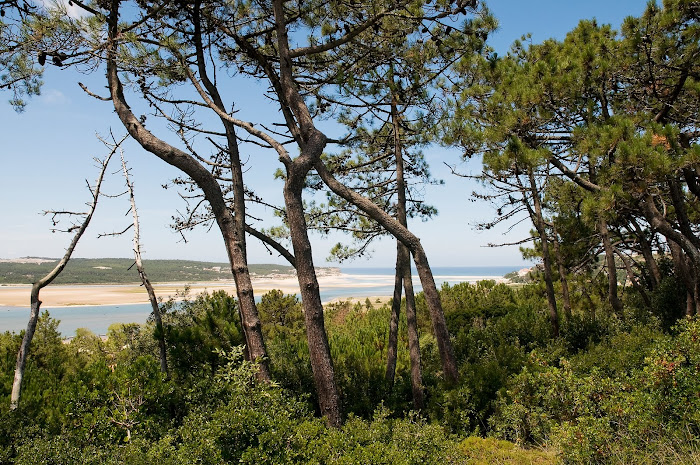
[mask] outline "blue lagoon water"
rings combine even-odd
[[[125,304],[127,305],[81,306],[53,308],[49,306],[41,308],[47,310],[53,318],[60,320],[58,329],[64,337],[72,337],[78,328],[87,328],[99,335],[105,335],[109,326],[113,323],[145,323],[152,312],[150,304]],[[394,268],[341,268],[343,274],[338,283],[322,286],[321,291],[321,298],[325,302],[340,298],[371,296],[389,296],[393,294],[394,278]],[[437,286],[440,287],[444,283],[454,284],[462,282],[475,282],[480,280],[500,278],[507,273],[522,268],[517,266],[471,267],[436,267],[432,269]],[[0,332],[18,332],[26,328],[29,315],[29,308],[19,307],[0,306]],[[422,290],[417,275],[413,269],[413,279],[416,292]]]
[[[99,335],[105,335],[109,326],[114,323],[145,323],[152,311],[150,304],[128,304],[115,306],[110,305],[98,306],[77,306],[53,308],[49,306],[41,308],[42,312],[47,310],[53,319],[61,320],[58,329],[64,337],[73,336],[77,328],[87,328]],[[26,307],[18,307],[0,306],[0,332],[8,331],[18,332],[26,328],[29,317],[30,309]]]

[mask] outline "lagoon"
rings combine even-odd
[[[75,330],[82,327],[100,335],[106,334],[109,326],[113,323],[145,323],[151,313],[150,304],[139,303],[137,304],[101,305],[56,307],[46,306],[41,310],[48,310],[53,318],[60,320],[58,329],[65,338],[75,335]],[[343,268],[341,274],[321,287],[321,298],[324,303],[343,298],[373,296],[391,296],[393,292],[394,272],[393,268]],[[455,284],[462,282],[474,282],[487,279],[500,279],[505,274],[519,268],[518,266],[500,266],[496,267],[434,267],[433,272],[438,288],[444,283]],[[26,328],[29,312],[28,307],[0,306],[0,332],[18,332]],[[420,283],[414,272],[414,285],[417,293],[421,288]]]

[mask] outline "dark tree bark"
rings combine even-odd
[[[392,303],[392,317],[389,336],[390,350],[393,342],[393,355],[388,352],[387,363],[387,377],[390,387],[393,386],[396,361],[396,354],[397,334],[392,335],[392,329],[396,333],[399,325],[394,323],[395,317],[398,324],[398,307],[400,309],[401,280],[405,288],[406,300],[407,326],[409,345],[409,352],[411,364],[411,376],[414,407],[417,411],[424,407],[424,399],[422,379],[422,372],[415,302],[410,263],[410,252],[403,243],[397,241],[397,260],[394,296],[395,300],[398,294],[398,305],[396,313],[394,309],[397,304]],[[404,174],[404,165],[397,100],[395,95],[392,100],[391,115],[393,125],[397,199],[397,219],[402,226],[407,228],[407,213],[406,186]]]
[[[343,421],[338,392],[334,377],[334,369],[324,324],[324,317],[318,283],[313,263],[312,252],[307,230],[302,197],[306,177],[316,161],[320,159],[327,142],[326,137],[315,127],[310,113],[294,81],[285,13],[282,0],[273,0],[274,26],[277,36],[277,46],[280,59],[279,66],[279,76],[274,73],[267,62],[263,64],[277,94],[289,131],[294,137],[300,150],[300,155],[293,160],[283,151],[280,157],[286,169],[287,175],[283,191],[287,217],[296,263],[297,274],[305,317],[307,337],[313,374],[318,396],[321,413],[331,427],[339,427]]]
[[[259,362],[259,379],[269,380],[270,376],[266,350],[262,333],[262,327],[255,305],[244,251],[241,247],[244,243],[245,234],[241,234],[237,229],[242,223],[244,228],[244,218],[238,218],[239,224],[227,208],[222,191],[215,177],[191,156],[156,137],[146,129],[139,119],[133,114],[124,97],[122,85],[119,78],[116,60],[118,35],[119,1],[113,0],[109,19],[109,39],[107,49],[107,76],[111,99],[117,114],[127,131],[144,149],[187,174],[203,192],[205,198],[209,204],[223,237],[236,286],[241,311],[242,325],[246,340],[248,353],[251,359]]]
[[[544,220],[540,198],[533,170],[528,167],[529,188],[532,199],[532,207],[527,201],[525,196],[523,196],[523,201],[531,216],[541,241],[543,261],[545,286],[550,320],[552,337],[558,338],[560,333],[557,306],[553,283],[553,277],[551,259],[549,248],[549,241]]]
[[[87,228],[95,211],[100,193],[101,186],[109,161],[122,142],[118,142],[103,162],[95,187],[91,188],[92,200],[89,211],[80,226],[77,230],[63,257],[52,271],[32,285],[30,300],[30,318],[18,352],[10,400],[10,410],[17,409],[21,396],[22,384],[28,355],[39,317],[41,304],[40,295],[40,290],[48,285],[63,271],[80,239]]]
[[[617,270],[615,262],[614,249],[611,241],[607,222],[601,213],[597,224],[603,247],[606,261],[606,265],[608,280],[608,299],[614,311],[618,316],[623,317],[623,307],[618,295],[618,291]]]
[[[565,316],[570,323],[572,315],[571,310],[571,304],[566,267],[565,268],[563,257],[560,248],[560,244],[556,228],[553,229],[554,237],[552,241],[557,262],[562,290],[562,300]]]
[[[356,206],[384,228],[406,246],[413,256],[426,299],[441,359],[444,376],[448,382],[453,383],[457,381],[458,373],[454,350],[450,338],[440,300],[439,293],[432,274],[427,257],[419,239],[397,221],[371,201],[358,194],[338,181],[326,168],[320,159],[315,162],[315,169],[325,184],[337,195]]]
[[[339,426],[342,422],[339,397],[334,377],[334,369],[330,353],[330,349],[325,329],[323,308],[319,291],[319,286],[313,263],[311,244],[308,235],[302,199],[302,192],[309,167],[292,162],[287,165],[287,178],[284,188],[284,197],[288,224],[297,265],[296,268],[304,312],[308,345],[310,353],[311,364],[321,412],[331,426]],[[325,145],[322,136],[315,146],[308,147],[309,150],[320,149]],[[305,156],[301,155],[296,161]]]

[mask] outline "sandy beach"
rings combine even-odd
[[[40,296],[43,306],[49,307],[91,306],[100,305],[122,305],[148,303],[148,296],[144,287],[135,285],[50,285],[41,290]],[[235,295],[235,286],[232,280],[212,283],[155,283],[154,286],[157,296],[166,300],[171,297],[176,298],[188,285],[191,296],[207,291],[223,290]],[[29,307],[31,286],[25,285],[7,285],[0,287],[0,306]],[[256,295],[261,295],[273,289],[279,289],[286,293],[298,293],[298,284],[295,277],[288,278],[262,279],[255,279],[253,283]],[[335,277],[330,276],[318,278],[322,286],[324,281]]]
[[[68,338],[79,328],[83,327],[101,335],[107,334],[110,325],[114,323],[146,322],[151,311],[145,289],[137,284],[120,285],[49,285],[41,291],[42,309],[49,309],[53,317],[60,321],[59,331]],[[388,302],[393,292],[394,277],[390,270],[379,271],[367,270],[367,273],[337,273],[318,276],[322,302],[326,304],[348,303],[353,306],[359,303],[364,309],[368,298],[370,306],[377,308]],[[0,331],[18,332],[26,327],[31,285],[0,285]],[[193,297],[205,291],[212,292],[220,289],[235,295],[235,286],[232,280],[222,281],[184,283],[156,283],[155,287],[157,296],[165,300],[171,297],[179,299],[183,290],[189,286],[189,296]],[[274,289],[290,294],[298,293],[298,283],[295,275],[279,275],[252,278],[255,293],[258,297]],[[495,276],[483,276],[442,272],[434,276],[438,287],[443,283],[473,282],[485,279],[503,280]],[[414,278],[414,287],[419,290],[419,280]]]
[[[136,284],[130,285],[50,285],[42,289],[40,296],[44,307],[106,306],[148,303],[147,293],[144,288]],[[318,276],[319,283],[321,290],[334,295],[328,301],[340,296],[344,298],[352,296],[364,300],[366,296],[390,297],[393,289],[393,276],[386,274],[351,274],[338,273]],[[189,295],[193,296],[205,291],[212,292],[218,290],[224,290],[231,294],[235,294],[235,286],[232,280],[205,283],[201,282],[189,283],[154,283],[155,290],[158,297],[166,300],[172,297],[176,299],[185,288],[189,286]],[[253,285],[256,296],[262,295],[274,289],[278,289],[285,293],[293,294],[299,292],[297,279],[295,275],[283,276],[277,275],[273,277],[253,277]],[[29,307],[31,285],[1,285],[0,290],[0,306],[21,307]],[[444,281],[453,283],[462,281],[475,282],[482,279],[495,279],[491,276],[461,276],[444,275],[435,277],[438,286]],[[414,277],[414,285],[419,285],[418,279]],[[500,277],[495,280],[503,281]]]

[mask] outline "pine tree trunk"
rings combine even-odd
[[[395,284],[400,285],[402,280],[405,289],[406,301],[407,326],[409,345],[409,352],[411,364],[411,378],[414,407],[417,411],[424,407],[424,397],[422,379],[422,372],[414,293],[411,273],[410,258],[410,253],[406,246],[397,240],[397,260]],[[391,114],[394,138],[394,144],[397,198],[397,219],[402,226],[407,228],[407,213],[406,186],[404,172],[403,147],[400,128],[400,116],[398,112],[398,104],[397,97],[392,95]],[[396,361],[396,355],[394,352],[391,383],[392,386]],[[393,304],[392,306],[392,324],[390,331],[393,326],[394,319]],[[400,286],[398,290],[399,304],[400,309],[400,295],[401,291]],[[396,346],[396,336],[394,336],[394,346]],[[396,299],[397,291],[396,287],[394,293]],[[386,372],[389,373],[389,365]]]
[[[558,267],[558,268],[562,290],[562,301],[566,319],[570,322],[572,316],[571,309],[571,305],[566,266],[565,268],[563,257],[560,248],[560,244],[556,228],[555,227],[554,234],[553,245]]]
[[[212,211],[222,235],[236,285],[242,317],[242,325],[250,358],[260,361],[260,369],[259,378],[269,379],[269,370],[266,350],[262,333],[262,327],[256,309],[244,251],[244,234],[237,234],[234,219],[227,207],[220,186],[211,173],[192,157],[155,136],[147,130],[138,118],[133,114],[124,97],[122,85],[118,77],[114,46],[110,45],[107,50],[108,56],[107,73],[110,92],[115,110],[122,123],[129,133],[144,149],[187,174],[202,191]],[[117,24],[118,10],[115,6],[109,17],[109,34],[112,41],[117,36],[118,30]]]
[[[225,129],[230,166],[233,197],[233,212],[230,230],[224,234],[231,239],[227,244],[239,305],[239,313],[246,343],[246,359],[259,361],[258,380],[269,381],[271,377],[265,344],[262,334],[262,325],[259,318],[247,261],[245,191],[239,151],[239,147],[234,125],[224,117],[219,117]],[[199,16],[199,4],[194,10],[194,26],[197,63],[200,77],[211,98],[213,103],[219,111],[225,113],[225,107],[217,87],[211,81],[208,76],[201,38],[201,22]]]
[[[457,364],[441,304],[438,290],[436,285],[424,250],[419,239],[388,214],[368,199],[363,197],[336,180],[326,168],[321,159],[316,159],[314,165],[318,174],[326,185],[337,195],[356,206],[381,225],[391,234],[407,246],[413,256],[431,317],[433,328],[441,359],[445,379],[451,383],[455,383],[458,378]]]
[[[338,427],[342,423],[340,401],[334,377],[334,369],[324,323],[324,316],[317,278],[313,262],[311,244],[309,240],[302,199],[302,192],[306,171],[293,164],[288,167],[287,179],[284,188],[284,197],[287,217],[296,263],[297,274],[305,317],[306,330],[312,370],[321,412],[330,426]]]
[[[555,292],[554,293],[552,266],[547,233],[542,211],[541,201],[533,171],[530,167],[528,172],[529,186],[533,204],[531,208],[523,196],[523,200],[531,216],[541,241],[543,260],[545,286],[551,327],[551,333],[553,338],[558,338],[560,333],[559,322]]]
[[[545,230],[540,233],[541,246],[542,244],[543,257],[544,277],[551,327],[552,337],[557,338],[559,337],[559,320],[555,293],[553,283],[553,277],[551,259],[549,249],[549,241]]]
[[[416,308],[410,263],[410,254],[407,248],[401,243],[401,259],[404,264],[402,267],[404,274],[403,279],[406,298],[406,310],[409,352],[411,367],[411,380],[414,409],[419,410],[424,409],[424,389],[422,379],[422,368],[419,337],[417,322]]]
[[[397,255],[395,273],[395,280],[391,310],[387,350],[387,362],[385,379],[387,383],[387,387],[390,392],[393,388],[394,382],[398,348],[398,333],[402,295],[403,271],[401,268],[401,259],[399,253],[400,243],[397,243]]]
[[[614,311],[619,317],[623,318],[623,307],[618,295],[617,267],[616,267],[613,247],[611,242],[607,223],[602,213],[598,220],[598,228],[601,238],[605,255],[608,280],[608,299]]]

